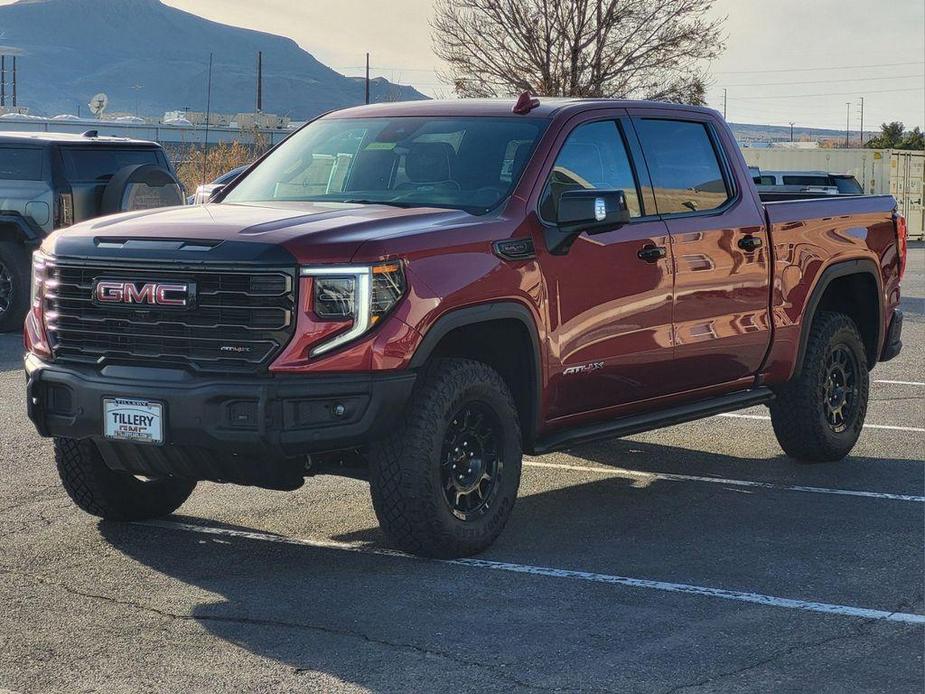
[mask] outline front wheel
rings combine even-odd
[[[866,415],[869,393],[869,376],[865,349],[855,323],[848,317],[840,313],[822,312],[814,318],[800,375],[779,388],[770,406],[771,419],[778,442],[789,456],[804,462],[831,462],[840,460],[849,454],[859,438]]]
[[[441,359],[430,365],[422,375],[401,425],[391,436],[370,448],[370,475],[372,502],[381,525],[391,542],[404,551],[431,557],[456,557],[472,555],[488,548],[502,531],[513,509],[520,481],[522,454],[518,413],[506,383],[498,373],[483,363],[460,359]]]
[[[191,494],[196,485],[196,481],[170,478],[160,479],[141,479],[125,472],[115,471],[106,466],[97,448],[91,441],[62,438],[54,438],[56,464],[63,486],[72,499],[83,511],[107,520],[129,521],[150,519],[168,515],[181,506]]]
[[[19,244],[11,241],[0,241],[0,332],[21,331],[29,303],[30,289],[29,285],[31,268],[29,252]]]

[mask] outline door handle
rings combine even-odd
[[[648,244],[636,253],[640,259],[650,263],[654,263],[661,259],[665,258],[667,254],[665,247],[656,246],[651,244]]]
[[[753,252],[762,246],[762,240],[759,238],[751,235],[747,235],[738,241],[738,246],[743,250],[747,252]]]

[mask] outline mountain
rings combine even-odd
[[[36,114],[76,113],[78,103],[86,114],[89,98],[102,91],[110,97],[109,112],[136,112],[151,116],[188,107],[194,111],[205,111],[209,52],[214,53],[212,112],[228,113],[251,112],[255,109],[256,52],[263,51],[263,110],[300,120],[336,108],[364,102],[364,81],[345,76],[319,62],[289,38],[220,24],[162,4],[159,0],[22,0],[0,8],[0,53],[18,54],[18,103]],[[380,78],[371,82],[372,101],[422,99],[426,97],[411,87],[396,85]]]

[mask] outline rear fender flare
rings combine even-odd
[[[17,241],[28,247],[33,248],[40,245],[45,236],[44,231],[25,217],[18,213],[6,212],[0,212],[0,241]]]
[[[795,367],[791,378],[797,378],[802,370],[803,362],[812,325],[818,306],[829,285],[835,280],[846,276],[864,274],[870,275],[873,279],[877,288],[877,305],[878,309],[877,326],[877,336],[874,360],[876,360],[883,338],[883,313],[882,284],[879,268],[873,260],[866,258],[838,262],[828,267],[822,272],[814,287],[806,304],[801,329],[799,345]]]

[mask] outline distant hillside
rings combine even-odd
[[[790,139],[790,126],[782,126],[734,123],[729,123],[738,142],[761,141],[785,141]],[[836,130],[795,126],[793,132],[794,140],[808,139],[813,141],[836,138],[844,138],[845,130]],[[859,140],[859,134],[856,130],[851,132],[852,140]],[[867,131],[868,137],[872,134]]]
[[[21,0],[14,4],[0,7],[0,44],[5,52],[18,51],[18,103],[39,114],[75,113],[79,103],[85,115],[87,102],[97,92],[106,92],[110,98],[110,111],[134,112],[137,106],[142,115],[156,115],[175,109],[205,110],[208,54],[214,52],[212,109],[220,113],[253,112],[255,105],[256,53],[263,50],[264,78],[264,111],[303,119],[334,108],[363,103],[364,81],[344,76],[325,66],[289,38],[219,24],[167,6],[156,0]],[[413,88],[378,79],[371,84],[373,101],[421,99],[426,97]],[[253,11],[261,11],[257,1]]]

